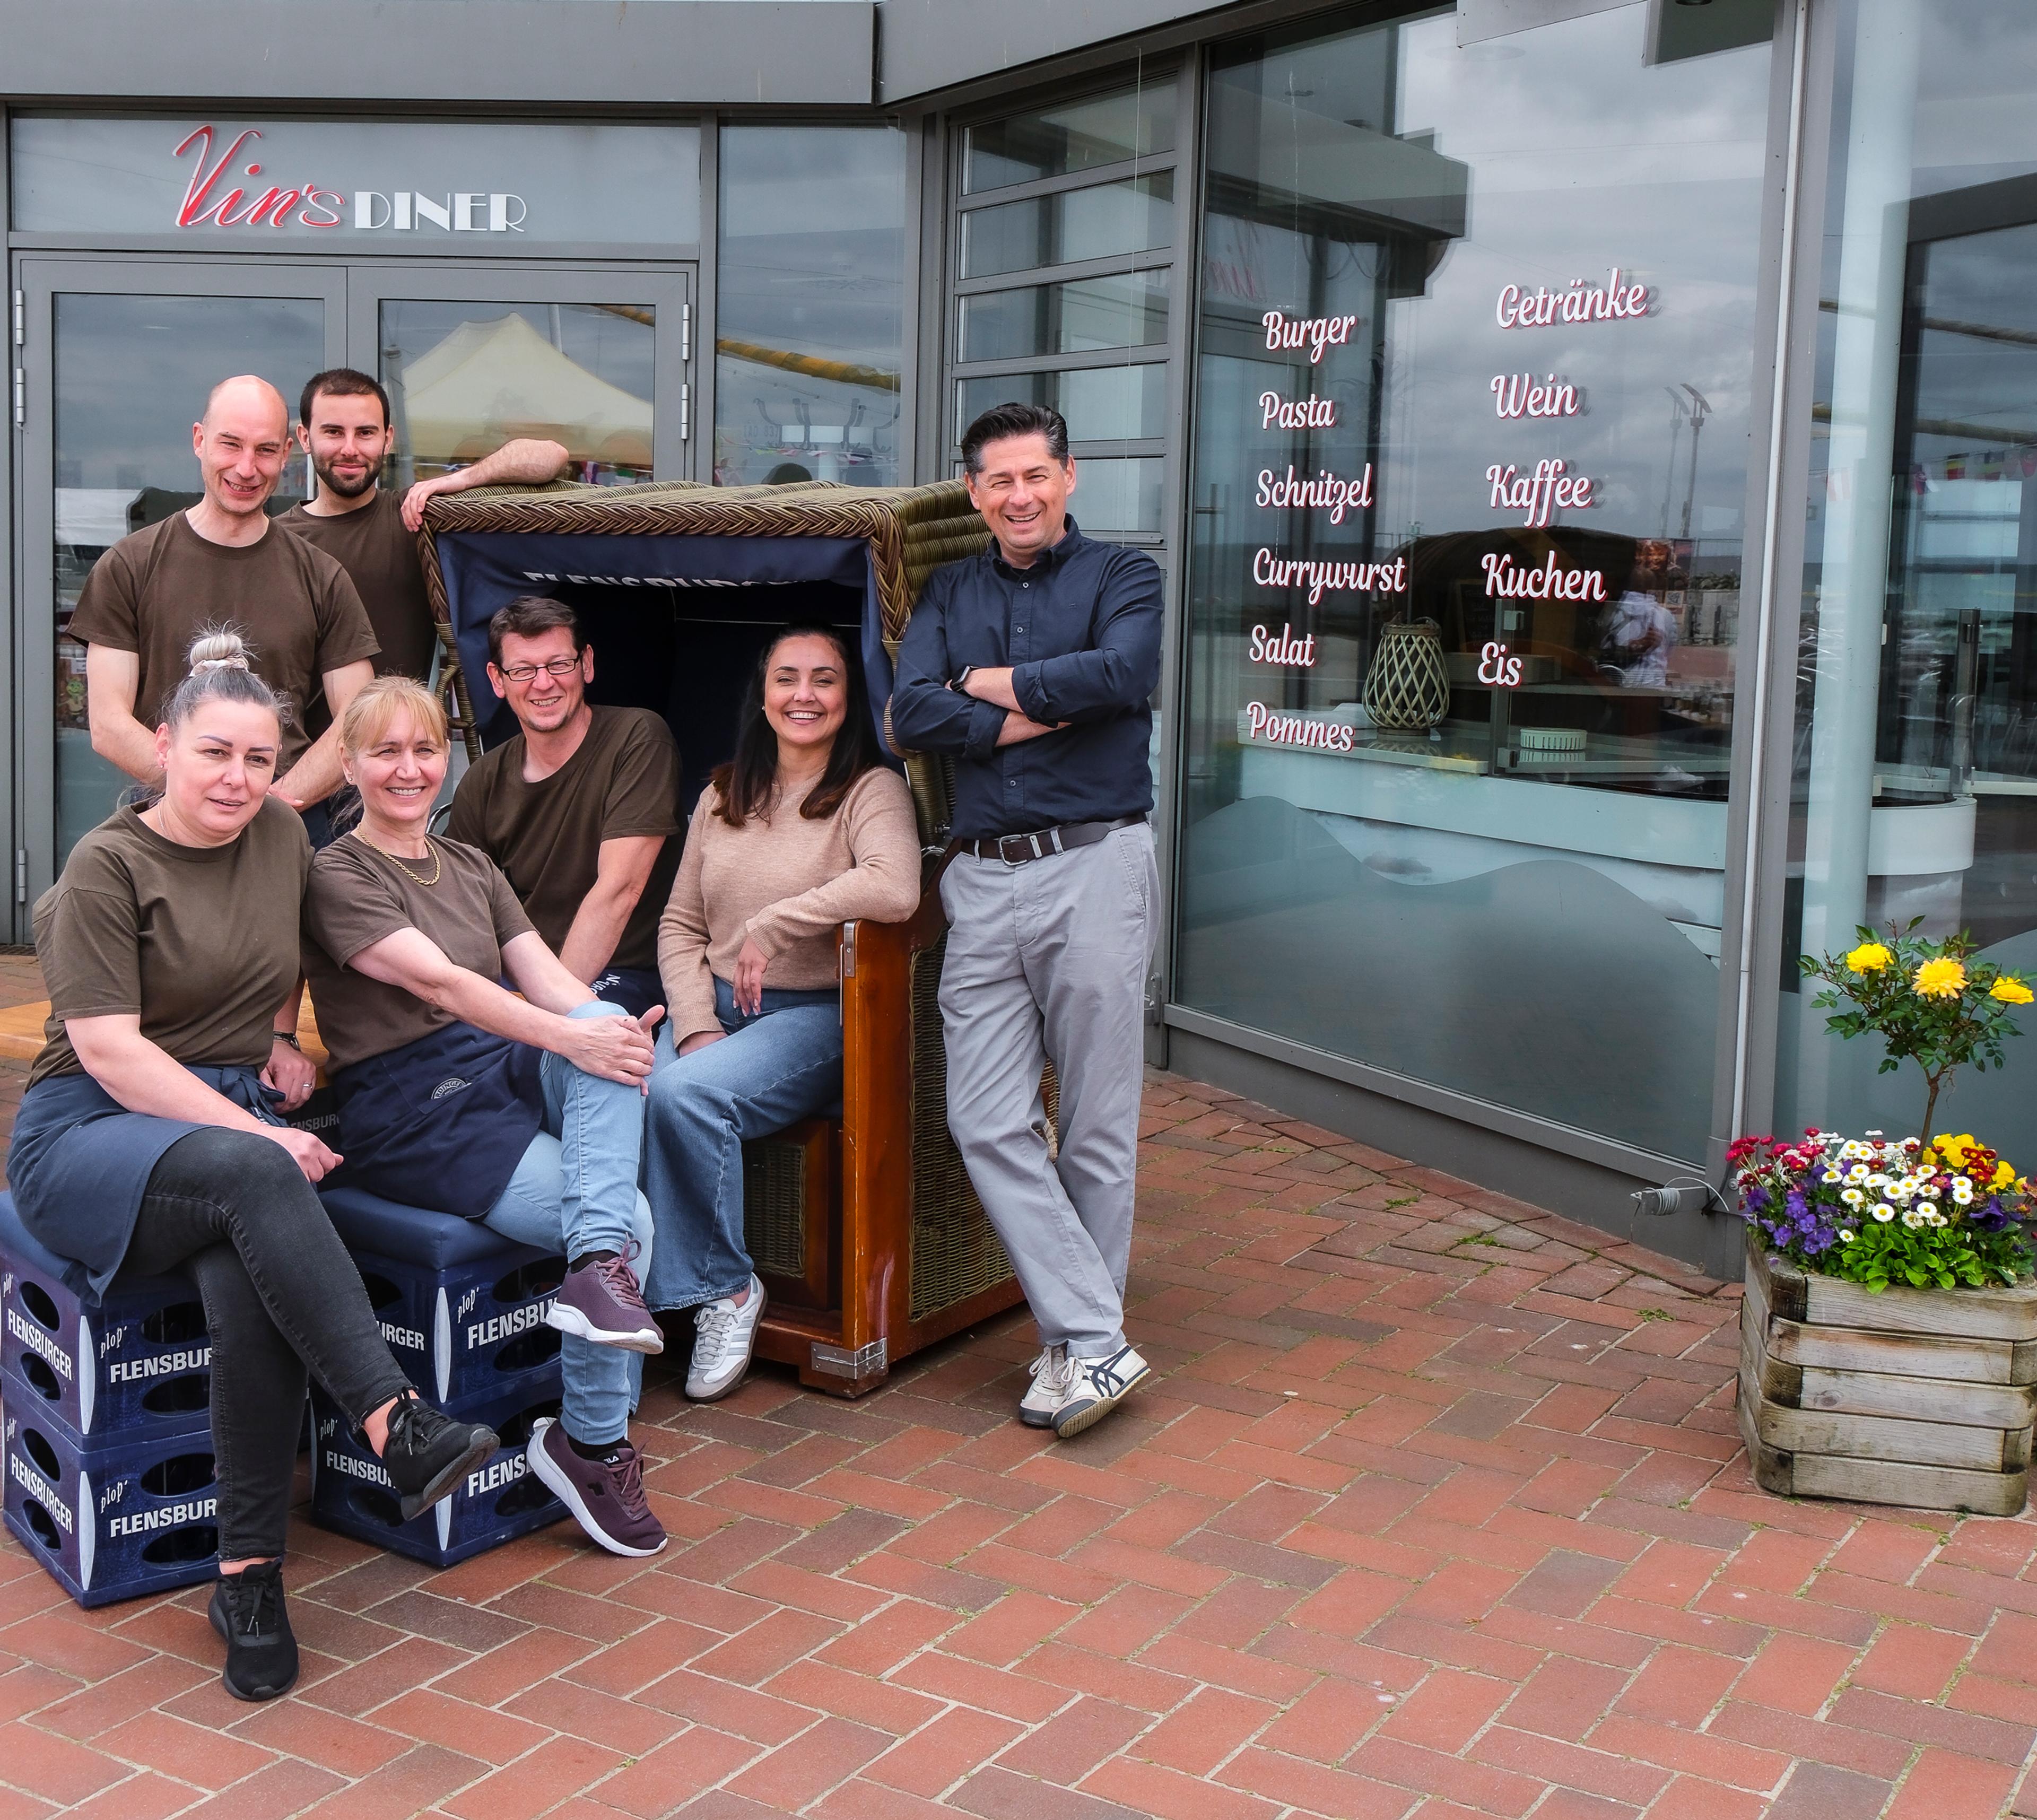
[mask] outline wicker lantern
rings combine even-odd
[[[1363,702],[1373,724],[1380,728],[1427,731],[1444,719],[1449,710],[1449,685],[1437,621],[1427,619],[1390,622],[1384,626],[1364,685]]]

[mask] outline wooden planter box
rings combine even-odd
[[[1772,1493],[2004,1516],[2019,1515],[2026,1503],[2033,1416],[2037,1411],[2037,1286],[1941,1292],[1892,1288],[1876,1295],[1852,1282],[1805,1273],[1766,1252],[1750,1225],[1739,1384],[1739,1422],[1758,1484]]]

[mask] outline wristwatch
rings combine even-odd
[[[958,692],[966,693],[967,678],[978,666],[966,665],[955,679],[954,686]]]
[[[297,1033],[293,1031],[271,1030],[274,1040],[284,1043],[301,1053],[301,1044]]]

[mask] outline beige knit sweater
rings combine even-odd
[[[699,1031],[718,1031],[712,980],[732,980],[743,942],[753,937],[768,958],[765,987],[809,990],[832,985],[837,978],[834,929],[848,918],[895,922],[909,919],[920,901],[920,851],[913,804],[903,778],[881,766],[858,780],[833,817],[811,821],[799,814],[805,790],[779,802],[768,821],[754,817],[738,829],[719,817],[720,794],[709,784],[693,815],[671,894],[659,925],[658,957],[675,1044]]]

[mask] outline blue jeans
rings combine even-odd
[[[835,1103],[841,1096],[843,1048],[838,991],[764,988],[761,1013],[748,1018],[736,1012],[731,984],[716,978],[716,1006],[724,1038],[686,1056],[676,1055],[667,1026],[660,1034],[649,1097],[645,1141],[647,1187],[659,1239],[644,1289],[653,1310],[686,1309],[740,1292],[750,1282],[753,1265],[745,1243],[742,1143],[773,1134]]]
[[[652,1254],[654,1233],[649,1206],[636,1187],[643,1130],[641,1090],[586,1073],[549,1052],[541,1062],[545,1103],[543,1127],[531,1140],[505,1191],[483,1222],[512,1240],[574,1257],[599,1249],[627,1254],[633,1242],[639,1248],[635,1266],[641,1279]],[[641,1386],[641,1355],[567,1335],[562,1339],[563,1419],[569,1436],[590,1446],[622,1439]],[[595,1000],[573,1010],[574,1018],[625,1014],[617,1006]]]

